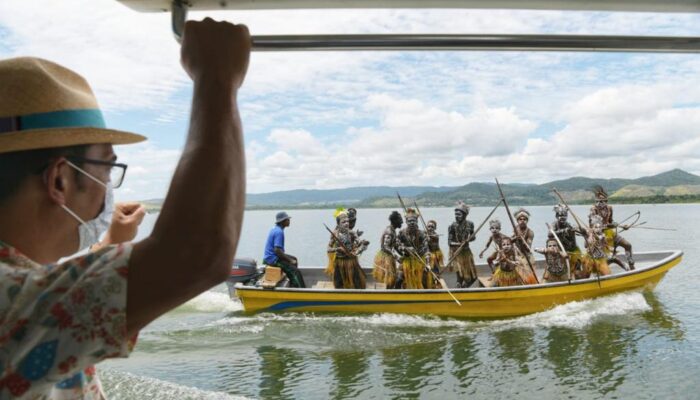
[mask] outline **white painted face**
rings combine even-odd
[[[489,228],[492,233],[492,234],[496,234],[496,233],[500,232],[501,228],[499,225],[494,225],[496,224],[492,225],[491,224],[490,228]]]
[[[547,250],[551,252],[557,252],[558,250],[558,246],[557,244],[553,242],[549,242],[547,246]]]
[[[594,233],[599,234],[601,234],[603,231],[602,224],[598,223],[594,223],[593,225],[593,229]]]
[[[346,217],[347,218],[342,218],[340,221],[340,226],[344,229],[346,230],[349,229],[350,225],[350,222],[348,218]]]
[[[511,249],[512,251],[512,244],[510,240],[503,240],[502,244],[501,245],[503,250],[507,252],[509,252]]]

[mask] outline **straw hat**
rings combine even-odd
[[[74,72],[52,62],[37,58],[24,57],[0,60],[0,153],[88,144],[108,143],[113,144],[126,144],[139,142],[145,140],[145,136],[110,129],[106,129],[103,117],[93,93],[85,79]]]

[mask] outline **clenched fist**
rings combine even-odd
[[[145,215],[145,209],[140,203],[134,202],[126,202],[124,203],[116,203],[115,206],[111,224],[103,240],[99,243],[91,247],[90,251],[96,251],[103,247],[132,241],[136,236],[139,227]]]

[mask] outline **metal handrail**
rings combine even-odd
[[[477,51],[481,50],[498,51],[558,51],[629,52],[700,53],[700,38],[696,37],[603,36],[589,35],[538,35],[442,34],[387,34],[385,35],[304,35],[254,36],[252,49],[256,51],[288,51],[383,50],[446,50]]]
[[[696,0],[184,0],[190,10],[271,10],[294,9],[497,9],[542,10],[592,11],[650,12],[669,13],[700,13],[700,2]],[[171,0],[116,0],[128,7],[141,12],[163,12],[170,11]]]
[[[370,35],[361,34],[344,35],[276,35],[252,37],[252,51],[332,51],[407,50],[492,51],[559,51],[681,53],[700,53],[700,37],[614,36],[590,35],[562,35],[546,34],[528,35],[494,34],[377,34]],[[172,27],[176,40],[180,41],[187,16],[188,6],[184,0],[172,0]]]

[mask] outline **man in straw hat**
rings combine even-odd
[[[243,137],[235,97],[247,71],[250,43],[247,27],[209,21],[186,23],[182,52],[182,65],[194,81],[192,116],[186,148],[175,173],[160,216],[150,236],[139,243],[111,245],[134,237],[135,222],[123,224],[131,231],[106,239],[105,246],[84,256],[57,263],[61,259],[95,243],[110,211],[111,189],[121,184],[127,166],[117,163],[112,145],[140,142],[144,136],[107,129],[91,89],[81,76],[52,62],[34,58],[0,60],[0,262],[0,398],[12,397],[60,399],[105,398],[92,365],[106,358],[127,356],[139,330],[162,314],[227,278],[239,237],[244,205],[245,190]],[[123,213],[133,215],[134,209]]]

